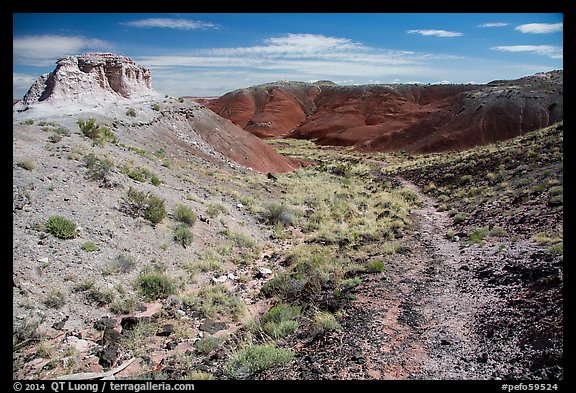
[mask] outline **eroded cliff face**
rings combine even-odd
[[[113,100],[120,97],[125,98],[141,97],[152,93],[151,74],[148,68],[138,65],[129,57],[110,53],[88,53],[82,55],[65,57],[57,61],[55,70],[48,74],[42,75],[31,87],[21,102],[24,106],[46,101],[73,101],[81,103],[89,103]]]
[[[462,149],[508,139],[552,124],[563,119],[563,71],[553,71],[507,81],[495,81],[482,85],[387,85],[335,86],[331,84],[308,84],[300,82],[276,83],[255,86],[229,93],[207,104],[210,109],[259,137],[288,137],[312,140],[321,145],[353,146],[356,150],[373,151],[388,151],[403,150],[415,152],[431,152]]]

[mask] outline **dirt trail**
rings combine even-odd
[[[347,316],[341,320],[342,329],[324,334],[296,349],[299,355],[295,361],[297,365],[288,367],[265,378],[317,379],[485,379],[490,377],[481,370],[487,359],[481,351],[479,341],[472,331],[475,311],[490,300],[485,292],[480,297],[471,272],[461,265],[459,244],[444,237],[451,223],[446,213],[437,211],[434,207],[435,201],[420,192],[420,188],[402,179],[403,186],[417,192],[422,201],[422,207],[412,212],[413,228],[400,240],[408,249],[388,261],[384,272],[366,276],[354,292],[355,300],[346,308]]]

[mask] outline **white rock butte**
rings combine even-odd
[[[137,65],[133,60],[126,56],[110,53],[88,53],[80,55],[64,57],[58,60],[55,70],[38,78],[23,98],[22,107],[43,102],[52,103],[74,102],[80,104],[89,104],[111,102],[116,102],[121,98],[134,99],[156,94],[151,88],[151,73],[148,68]]]

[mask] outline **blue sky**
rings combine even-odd
[[[36,77],[53,70],[57,59],[67,55],[93,51],[112,52],[127,55],[139,64],[151,68],[153,88],[157,91],[174,96],[218,96],[235,89],[278,80],[314,81],[327,79],[342,85],[376,83],[484,83],[497,79],[513,79],[540,72],[563,68],[563,15],[544,13],[468,13],[464,14],[448,13],[403,14],[399,13],[311,13],[236,14],[232,13],[179,14],[117,13],[50,14],[14,13],[13,18],[13,97],[22,97]]]

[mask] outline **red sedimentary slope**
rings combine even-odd
[[[321,145],[354,146],[357,150],[374,151],[387,151],[400,150],[423,152],[458,150],[506,139],[549,125],[563,118],[563,71],[554,71],[510,81],[496,81],[483,85],[371,85],[342,87],[327,83],[314,84],[287,82],[262,85],[229,93],[209,103],[207,107],[259,137],[288,137],[312,140]]]
[[[205,141],[215,150],[227,157],[243,166],[248,167],[260,172],[268,172],[281,173],[291,171],[301,166],[300,162],[281,155],[260,139],[235,125],[228,120],[216,115],[210,111],[203,109],[195,112],[193,116],[188,117],[188,121],[191,126],[201,137]]]
[[[280,83],[256,86],[247,89],[234,91],[206,104],[207,107],[219,115],[229,119],[239,126],[259,137],[275,137],[283,135],[297,127],[313,112],[315,98],[320,92],[320,87],[314,84],[300,83],[284,83]]]

